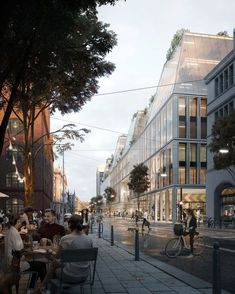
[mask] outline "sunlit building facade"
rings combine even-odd
[[[150,189],[140,198],[140,211],[147,210],[155,221],[175,221],[179,216],[179,204],[183,204],[183,208],[191,207],[205,215],[206,203],[206,194],[205,190],[207,163],[206,155],[207,121],[207,88],[203,79],[210,70],[232,49],[232,38],[204,34],[190,33],[184,33],[181,42],[170,59],[165,63],[154,99],[145,116],[145,122],[141,131],[135,139],[127,143],[121,158],[115,163],[110,174],[110,183],[117,193],[119,201],[118,208],[126,210],[131,214],[137,207],[137,200],[128,188],[129,175],[135,164],[143,163],[149,167]]]

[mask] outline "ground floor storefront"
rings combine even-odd
[[[127,202],[120,202],[113,205],[110,210],[112,215],[120,216],[131,217],[135,215],[138,210],[138,216],[142,217],[144,212],[147,211],[150,220],[157,222],[159,221],[164,222],[174,222],[178,220],[182,219],[182,215],[184,210],[188,208],[192,208],[195,212],[196,217],[200,220],[204,219],[206,212],[206,193],[204,188],[196,188],[174,187],[153,193],[137,198],[132,198]]]

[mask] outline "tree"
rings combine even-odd
[[[139,164],[133,166],[133,169],[130,174],[129,182],[127,183],[130,190],[131,190],[136,194],[137,198],[138,211],[139,211],[140,205],[140,195],[149,189],[150,183],[148,175],[148,167],[146,166],[142,163]]]
[[[176,33],[175,33],[171,42],[171,45],[167,52],[167,53],[166,57],[167,61],[171,59],[176,49],[179,45],[182,39],[183,35],[185,32],[189,32],[189,30],[187,29],[182,28],[182,29],[176,31]]]
[[[108,187],[103,191],[105,192],[104,196],[106,200],[106,203],[108,207],[109,211],[109,215],[111,215],[111,208],[112,204],[114,201],[116,197],[116,192],[112,187]]]
[[[92,210],[94,210],[94,209],[98,211],[98,213],[101,209],[101,207],[103,203],[103,197],[101,195],[97,195],[99,196],[93,197],[91,198],[89,203],[91,207]]]
[[[215,169],[219,170],[226,169],[229,173],[235,182],[235,173],[234,169],[235,161],[235,109],[230,114],[230,115],[225,117],[221,117],[217,120],[215,122],[212,128],[212,140],[209,145],[210,151],[214,153],[213,160]],[[221,152],[223,148],[227,153]]]
[[[10,116],[19,99],[27,103],[33,102],[38,105],[49,107],[52,113],[57,109],[62,113],[68,113],[72,111],[78,111],[98,91],[98,78],[112,73],[115,67],[112,63],[105,61],[105,56],[116,44],[116,36],[113,32],[108,30],[108,25],[98,21],[97,5],[115,4],[116,0],[98,0],[76,1],[59,0],[51,1],[44,0],[32,1],[22,1],[10,0],[0,4],[0,10],[2,15],[0,33],[0,88],[5,110],[0,126],[0,155],[3,147],[4,138]]]

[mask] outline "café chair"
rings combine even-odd
[[[68,293],[68,291],[72,290],[77,287],[80,286],[80,293],[84,294],[84,286],[86,285],[90,285],[90,293],[92,293],[92,287],[94,283],[95,273],[96,267],[96,263],[98,252],[98,248],[88,248],[84,249],[63,249],[61,252],[61,269],[60,278],[50,280],[51,287],[51,291],[53,289],[52,293],[57,293],[56,290],[59,293]],[[73,262],[77,263],[78,262],[89,262],[89,272],[88,276],[85,281],[76,281],[76,277],[73,284],[71,283],[63,282],[63,268],[65,265],[65,263],[73,263]]]
[[[12,255],[13,255],[12,261],[10,267],[4,275],[4,280],[2,281],[8,292],[8,293],[12,293],[12,289],[15,285],[15,290],[16,294],[20,293],[19,292],[19,287],[20,279],[22,276],[27,275],[28,277],[26,285],[25,293],[29,293],[30,282],[32,277],[34,276],[36,281],[37,279],[38,273],[35,271],[28,270],[24,271],[20,271],[20,263],[22,252],[20,251],[12,251]]]

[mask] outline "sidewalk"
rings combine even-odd
[[[99,248],[96,279],[93,289],[93,293],[97,294],[110,293],[126,293],[133,294],[162,293],[166,294],[180,293],[185,294],[208,293],[212,293],[212,285],[202,280],[180,270],[148,256],[140,253],[140,261],[135,261],[133,252],[127,252],[131,249],[126,250],[125,246],[117,243],[113,246],[108,242],[103,239],[99,238],[95,235],[91,235],[95,245]],[[90,293],[89,290],[86,289],[85,293]],[[229,292],[222,291],[224,294]]]
[[[98,247],[98,256],[96,270],[96,275],[92,293],[95,294],[119,294],[123,293],[136,294],[146,294],[155,293],[174,294],[178,293],[183,294],[195,294],[199,293],[212,294],[212,286],[213,285],[174,267],[146,255],[140,252],[140,261],[134,261],[134,251],[117,242],[112,247],[109,242],[101,238],[98,238],[97,234],[90,234],[91,238],[93,239],[94,247]],[[21,279],[20,286],[20,293],[24,293],[25,285],[24,279]],[[79,294],[80,290],[79,286],[72,291],[67,291],[66,294]],[[84,294],[91,294],[90,289],[88,285],[85,289]],[[228,294],[230,292],[222,291],[223,294]]]

